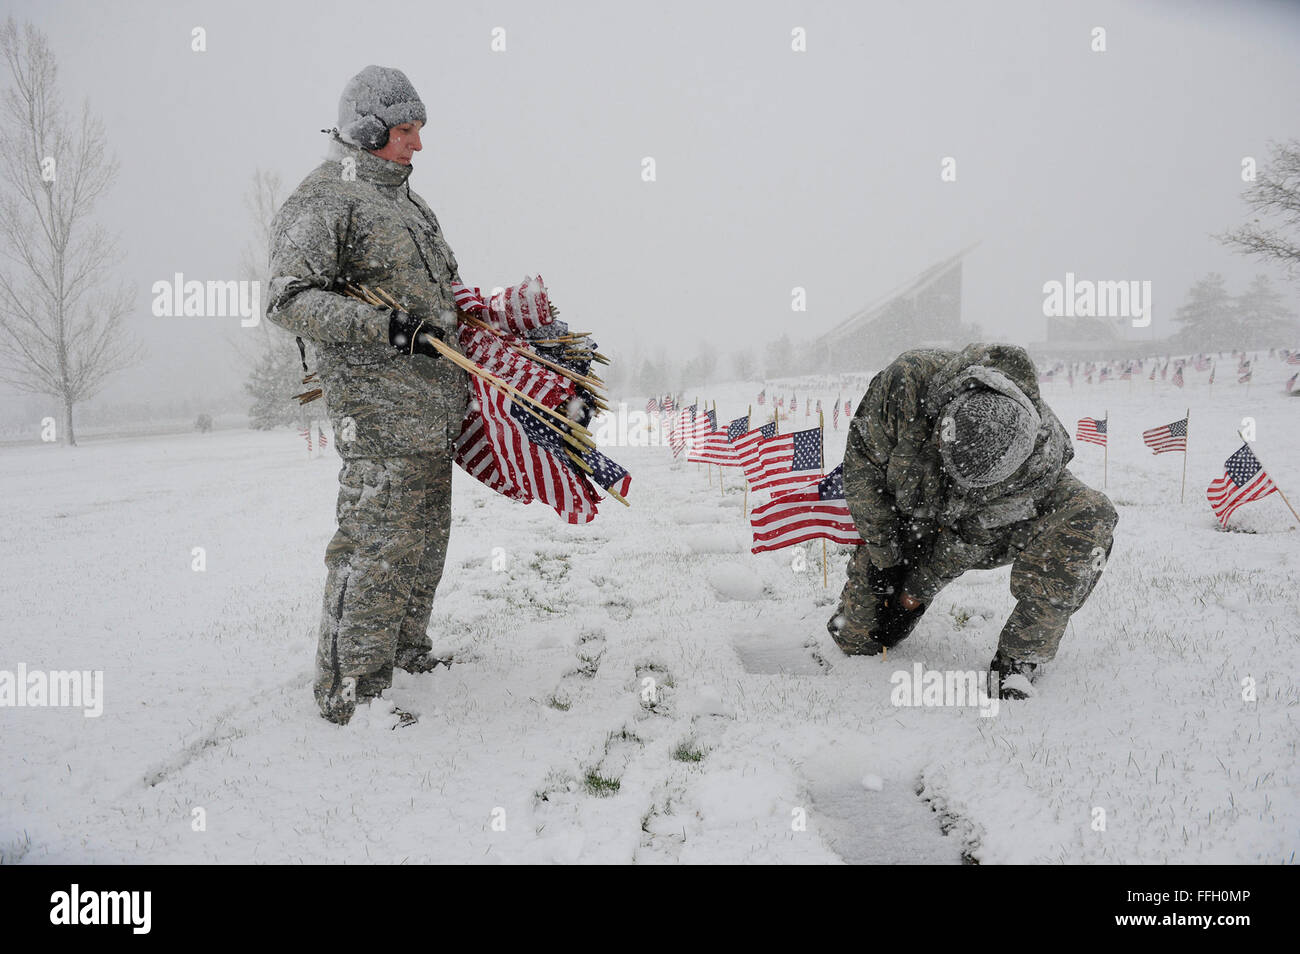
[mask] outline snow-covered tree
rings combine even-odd
[[[1271,144],[1273,154],[1244,192],[1243,197],[1255,217],[1248,224],[1219,236],[1220,240],[1242,253],[1282,264],[1291,275],[1300,275],[1300,139]]]
[[[65,445],[75,446],[74,407],[97,393],[109,377],[138,359],[138,347],[127,335],[124,324],[130,302],[126,286],[112,280],[111,270],[119,256],[115,241],[90,219],[96,203],[116,178],[117,162],[109,155],[104,128],[85,103],[77,117],[65,114],[57,84],[57,66],[45,35],[29,24],[19,26],[12,17],[0,26],[0,50],[10,83],[0,99],[0,260],[0,379],[21,391],[51,396],[61,403],[63,420],[58,436]]]

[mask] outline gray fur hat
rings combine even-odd
[[[427,120],[425,107],[406,75],[399,69],[368,65],[347,83],[340,99],[338,111],[338,127],[341,138],[366,150],[381,149],[388,143],[388,129],[404,123]]]
[[[989,388],[973,387],[961,392],[949,402],[941,416],[941,424],[951,420],[951,440],[941,440],[941,454],[945,468],[955,482],[964,487],[984,488],[999,483],[1014,474],[1033,451],[1042,420],[1032,403]]]

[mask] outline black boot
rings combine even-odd
[[[448,667],[452,664],[452,659],[433,655],[431,651],[427,651],[416,648],[406,648],[397,650],[395,661],[395,667],[412,674],[419,674],[428,673],[440,665]]]
[[[1039,671],[1039,664],[1015,659],[1008,656],[999,648],[990,664],[990,687],[997,685],[1000,699],[1023,700],[1033,694],[1032,683]],[[1014,678],[1011,685],[1006,685],[1006,680],[1013,677],[1023,677],[1023,681],[1019,678]]]

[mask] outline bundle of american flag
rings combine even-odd
[[[459,314],[458,339],[462,354],[439,341],[435,345],[442,356],[470,372],[471,401],[456,442],[455,461],[462,469],[495,491],[520,502],[542,501],[570,523],[586,523],[596,517],[599,498],[592,481],[624,504],[631,474],[597,450],[587,425],[595,411],[608,408],[601,394],[602,380],[591,371],[592,362],[608,363],[586,332],[571,332],[564,322],[557,320],[541,277],[536,275],[486,300],[477,288],[453,285]],[[346,293],[371,303],[399,307],[383,290],[347,286]]]

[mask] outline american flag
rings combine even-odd
[[[787,494],[755,508],[750,519],[753,536],[752,553],[776,550],[813,539],[824,538],[836,543],[860,545],[864,542],[856,530],[846,502],[841,464],[813,486]]]
[[[1143,432],[1143,440],[1146,445],[1152,448],[1154,454],[1179,451],[1186,452],[1186,444],[1188,424],[1188,420],[1186,418],[1155,428],[1149,429]]]
[[[659,409],[658,401],[652,397],[647,401],[646,410],[648,416],[652,418],[658,413]]]
[[[318,428],[318,440],[320,448],[323,449],[329,446],[327,436],[324,430]]]
[[[1210,367],[1211,361],[1208,355],[1198,354],[1195,364],[1195,370],[1199,372],[1204,371]]]
[[[570,523],[587,523],[596,516],[598,498],[585,476],[575,472],[563,454],[561,438],[516,406],[514,399],[476,375],[471,377],[473,403],[458,439],[455,460],[467,472],[497,492],[524,503],[537,499],[544,502]]]
[[[1300,351],[1293,351],[1287,356],[1286,363],[1289,365],[1300,365]]]
[[[1150,381],[1154,381],[1157,369],[1156,365],[1158,364],[1158,361],[1154,362],[1148,379]]]
[[[1210,375],[1208,379],[1208,384],[1212,385],[1214,383],[1215,375],[1217,368],[1217,361],[1212,364]]]
[[[548,294],[541,276],[526,276],[520,284],[506,288],[501,295],[485,300],[479,288],[453,283],[453,292],[458,308],[462,311],[473,314],[496,327],[521,335],[554,322],[550,311]]]
[[[663,414],[671,414],[674,408],[674,402],[671,394],[665,395],[661,406]]]
[[[757,396],[757,404],[760,406],[764,406],[766,402],[766,392],[765,388],[761,390]]]
[[[677,417],[675,425],[670,436],[670,444],[674,457],[679,456],[682,450],[694,433],[697,405],[693,404],[688,407],[682,408]]]
[[[768,422],[767,424],[747,432],[734,440],[734,446],[736,461],[739,466],[748,469],[757,462],[762,442],[775,436],[777,432],[777,426],[775,422]]]
[[[306,426],[300,432],[300,436],[305,437],[310,455],[313,451],[313,443],[310,426]]]
[[[483,329],[462,324],[459,330],[459,339],[462,351],[470,360],[535,400],[549,407],[560,405],[575,396],[575,388],[571,380],[533,361],[509,347],[508,343],[527,347],[527,341],[507,334],[499,335]]]
[[[840,399],[837,398],[833,406],[833,429],[838,429],[838,423],[840,416]]]
[[[792,395],[790,403],[789,408],[792,414],[797,410],[797,394]]]
[[[1300,372],[1296,372],[1286,383],[1284,393],[1288,394],[1292,392],[1295,383],[1298,377],[1300,377]]]
[[[1239,374],[1238,383],[1247,383],[1251,381],[1252,375],[1251,363],[1247,360],[1239,369]]]
[[[846,399],[844,403],[844,413],[847,419],[851,414],[851,400]]]
[[[1180,362],[1176,367],[1173,382],[1174,385],[1180,388],[1184,387],[1183,364]]]
[[[696,416],[695,428],[691,438],[692,445],[695,446],[717,432],[716,421],[716,410],[708,409]]]
[[[1167,359],[1161,368],[1161,372],[1160,376],[1162,381],[1166,379],[1169,363]]]
[[[1088,442],[1105,446],[1107,442],[1107,420],[1103,419],[1084,418],[1079,420],[1077,428],[1076,440]]]
[[[1225,475],[1211,483],[1207,490],[1207,499],[1222,525],[1226,526],[1228,518],[1238,507],[1271,494],[1277,489],[1247,444],[1244,444],[1225,461]]]
[[[740,466],[735,442],[748,431],[748,415],[729,422],[726,432],[717,430],[697,445],[688,457],[689,462],[713,463],[722,466]]]
[[[745,470],[752,490],[766,489],[774,496],[787,491],[806,487],[810,481],[821,477],[824,463],[821,428],[810,428],[766,440],[761,443],[757,462]]]
[[[573,453],[587,464],[592,471],[588,478],[607,490],[611,490],[625,498],[630,487],[631,476],[629,472],[611,459],[594,449],[583,452],[571,449]]]
[[[1120,380],[1131,380],[1133,373],[1133,366],[1132,362],[1127,362],[1120,376]]]
[[[1100,382],[1104,382],[1110,379],[1112,371],[1111,367],[1108,365],[1101,369],[1099,379]]]

